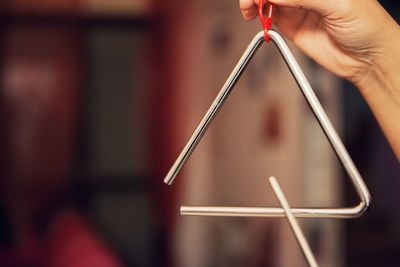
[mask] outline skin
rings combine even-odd
[[[400,27],[376,0],[270,0],[269,2],[275,5],[274,14],[274,23],[283,35],[292,41],[305,53],[321,65],[338,76],[347,79],[356,85],[369,105],[400,162]],[[251,20],[257,17],[257,5],[260,0],[239,0],[242,13],[245,20]]]

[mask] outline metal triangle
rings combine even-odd
[[[338,158],[340,162],[346,171],[360,199],[360,203],[357,206],[336,208],[291,208],[291,211],[295,217],[322,218],[354,218],[363,215],[369,208],[371,201],[370,193],[355,165],[317,98],[309,83],[281,34],[274,30],[269,30],[268,35],[279,51],[286,63],[301,91]],[[254,55],[259,47],[264,43],[264,31],[261,31],[254,37],[213,102],[191,137],[166,176],[164,182],[171,185],[179,172],[192,153],[224,103],[251,59]],[[285,217],[285,213],[284,209],[277,207],[224,207],[202,206],[181,206],[181,215],[214,216],[249,217]]]

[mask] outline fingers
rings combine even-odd
[[[253,8],[249,9],[240,11],[242,12],[242,15],[244,19],[250,21],[248,20],[252,20],[258,16],[258,13],[256,8]]]
[[[327,13],[328,13],[334,8],[332,0],[279,0],[269,0],[269,2],[278,6],[282,6],[287,7],[304,9],[311,10],[315,11],[322,14]],[[256,3],[259,1],[255,1]]]
[[[291,40],[293,40],[296,33],[300,26],[303,22],[306,14],[307,14],[307,11],[303,9],[303,10],[296,8],[284,7],[280,7],[276,9],[275,10],[274,19],[274,23],[278,28],[285,36]]]
[[[240,3],[240,7],[242,14],[243,18],[246,20],[250,20],[254,19],[257,15],[257,8],[255,4],[254,5],[254,0],[240,0],[239,3]]]
[[[247,10],[252,8],[255,7],[255,1],[253,0],[241,0],[239,1],[240,5],[240,9],[243,10]]]
[[[296,8],[316,11],[317,13],[324,14],[330,13],[335,7],[333,0],[269,0],[267,1],[278,6]],[[240,4],[240,8],[242,12],[244,19],[249,20],[254,19],[257,15],[257,5],[259,2],[259,0],[239,0]]]

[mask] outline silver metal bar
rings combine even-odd
[[[302,71],[282,36],[277,31],[271,30],[268,33],[270,38],[280,52],[298,85],[307,102],[329,141],[337,156],[350,178],[355,189],[360,199],[360,203],[354,207],[336,208],[292,208],[291,210],[295,217],[329,218],[353,218],[358,217],[365,213],[369,207],[371,202],[370,194],[362,178],[338,135],[335,130]],[[253,39],[214,101],[192,136],[184,148],[167,175],[164,182],[170,185],[197,145],[227,98],[249,61],[264,41],[264,32],[260,31]],[[212,216],[247,217],[284,217],[285,213],[282,208],[274,207],[220,207],[198,206],[183,206],[181,209],[181,215]]]
[[[250,43],[228,78],[220,91],[214,100],[203,118],[183,149],[171,168],[165,178],[164,181],[166,184],[171,185],[181,169],[184,165],[196,147],[206,131],[214,119],[218,112],[225,102],[247,65],[257,50],[263,42],[263,38],[254,38]]]
[[[237,207],[215,206],[181,206],[180,211],[181,215],[192,216],[202,216],[225,217],[256,217],[260,218],[271,217],[285,217],[284,209],[277,207]],[[354,207],[346,208],[292,208],[292,213],[299,218],[320,218],[343,219],[357,218],[361,216],[365,213],[366,209],[365,203],[361,202],[360,204]]]
[[[285,212],[286,216],[288,220],[292,230],[295,235],[297,241],[300,246],[305,257],[310,267],[317,267],[319,266],[311,249],[304,235],[304,234],[292,212],[288,201],[279,184],[275,177],[269,177],[269,181],[274,192],[277,198]]]

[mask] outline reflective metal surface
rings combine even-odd
[[[311,249],[304,235],[304,234],[292,212],[289,204],[286,197],[283,192],[278,182],[275,177],[270,177],[269,180],[271,186],[279,202],[284,210],[292,230],[295,235],[297,241],[300,246],[305,257],[310,267],[317,267],[319,266]]]
[[[290,208],[293,215],[297,217],[330,218],[352,218],[361,216],[367,210],[370,205],[371,199],[369,192],[362,178],[325,112],[310,85],[282,36],[277,31],[271,30],[268,32],[270,39],[278,49],[285,61],[297,83],[302,93],[324,132],[342,165],[348,174],[355,189],[360,199],[360,203],[356,206],[344,208]],[[260,31],[253,39],[235,67],[228,79],[220,91],[202,120],[168,173],[164,182],[171,185],[179,172],[199,142],[232,90],[238,79],[254,54],[264,41],[264,32]],[[259,217],[281,217],[285,216],[285,212],[282,208],[276,207],[220,207],[198,206],[183,206],[181,209],[181,214],[186,215],[209,216]]]
[[[225,102],[245,68],[256,51],[260,46],[263,42],[263,38],[260,38],[259,33],[256,38],[253,39],[235,67],[220,91],[211,105],[203,118],[183,149],[168,173],[165,178],[164,181],[166,184],[171,185],[181,169],[188,159],[196,147],[206,131],[214,119],[220,109]]]

